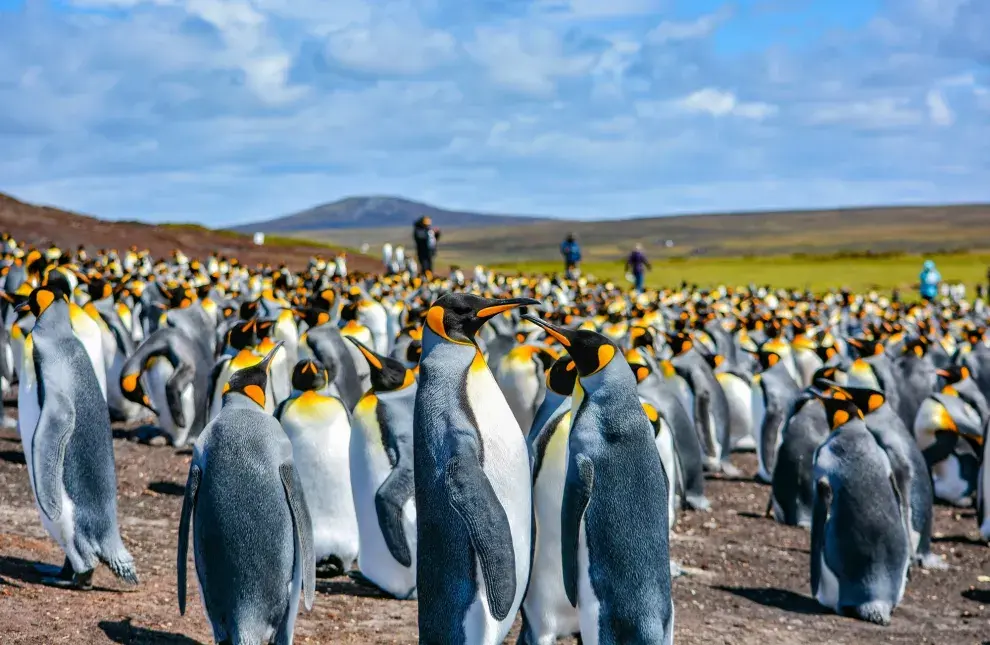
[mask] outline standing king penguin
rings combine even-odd
[[[371,369],[372,389],[362,397],[354,411],[349,457],[353,498],[358,522],[360,545],[358,561],[361,577],[398,599],[409,599],[415,596],[416,586],[416,518],[413,459],[413,422],[417,385],[413,371],[400,361],[376,353],[353,338],[348,338],[363,354]]]
[[[45,530],[59,543],[66,555],[64,566],[48,583],[90,589],[92,575],[98,562],[104,562],[118,578],[133,584],[138,582],[133,559],[121,541],[117,518],[117,487],[109,410],[92,363],[83,344],[73,333],[68,296],[59,286],[37,288],[30,294],[27,305],[36,319],[33,329],[25,339],[18,401],[19,425],[30,481]]]
[[[532,488],[530,458],[525,438],[474,339],[486,321],[515,307],[540,305],[532,299],[490,299],[466,293],[448,293],[439,298],[427,311],[414,420],[414,461],[417,516],[417,572],[420,643],[431,645],[494,645],[504,641],[527,589],[533,538]]]
[[[546,396],[528,438],[533,461],[533,500],[536,519],[536,543],[529,586],[522,608],[522,627],[517,645],[554,645],[559,637],[564,637],[580,633],[579,612],[570,603],[564,587],[561,553],[561,511],[567,463],[567,451],[571,420],[571,398],[577,378],[575,362],[565,354],[552,365],[546,376]]]
[[[303,486],[313,528],[315,558],[321,574],[342,575],[347,573],[357,558],[359,546],[358,526],[351,489],[351,475],[349,461],[349,446],[352,432],[350,416],[341,399],[321,393],[329,382],[329,374],[323,365],[312,359],[304,359],[294,366],[291,382],[295,394],[277,407],[275,415],[293,446],[294,463]]]
[[[566,474],[561,515],[561,532],[564,585],[571,604],[579,609],[582,642],[606,645],[669,645],[673,642],[674,614],[671,592],[671,567],[669,553],[668,478],[654,441],[654,429],[639,399],[635,376],[614,343],[601,334],[584,330],[575,331],[558,328],[535,318],[529,318],[559,341],[575,362],[579,377],[574,389]]]
[[[177,560],[177,588],[180,613],[185,614],[187,557],[189,530],[193,527],[193,549],[201,596],[217,643],[233,645],[267,643],[291,645],[300,594],[307,609],[311,609],[315,590],[315,562],[311,521],[302,486],[293,461],[292,445],[276,419],[266,409],[269,368],[278,346],[260,364],[237,371],[230,380],[220,413],[209,423],[195,443],[180,519]]]

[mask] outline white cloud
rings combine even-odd
[[[844,103],[829,103],[816,106],[809,110],[807,120],[814,125],[837,125],[846,124],[873,129],[893,128],[917,125],[922,121],[921,113],[910,106],[906,98],[884,97],[874,99]]]
[[[704,15],[692,21],[679,22],[675,21],[664,21],[648,33],[647,41],[655,44],[659,44],[703,38],[712,34],[719,26],[730,18],[733,10],[727,5],[721,8],[716,12]]]
[[[668,3],[663,0],[538,0],[538,8],[549,11],[561,12],[569,18],[582,19],[594,19],[636,16],[658,12]]]
[[[941,91],[933,89],[928,92],[926,96],[926,104],[928,108],[929,118],[933,124],[944,127],[952,125],[955,119],[954,114]]]
[[[469,55],[486,69],[492,81],[501,86],[520,92],[537,96],[551,96],[555,93],[557,80],[561,78],[581,76],[591,70],[595,62],[595,57],[588,54],[569,54],[565,52],[560,36],[554,31],[544,28],[517,27],[481,27],[476,30],[474,41],[466,44],[465,48]]]
[[[456,51],[457,43],[452,35],[442,30],[431,28],[423,24],[416,13],[408,8],[397,9],[394,5],[392,11],[384,11],[383,15],[371,17],[364,23],[353,24],[338,31],[328,34],[327,51],[330,56],[345,66],[366,72],[393,74],[420,74],[451,58]]]
[[[776,115],[778,108],[771,104],[760,102],[740,102],[734,93],[720,90],[716,88],[706,88],[697,91],[677,101],[676,105],[681,109],[688,112],[703,113],[716,117],[721,117],[730,115],[753,120],[762,120]]]

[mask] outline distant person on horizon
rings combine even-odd
[[[925,260],[924,265],[919,277],[920,285],[919,289],[922,299],[927,302],[931,302],[935,300],[939,291],[939,285],[941,281],[941,276],[932,260]]]
[[[432,221],[430,217],[424,216],[415,222],[414,227],[413,236],[416,246],[419,269],[422,274],[432,274],[433,270],[433,261],[437,251],[437,244],[440,237],[440,230],[432,225]]]
[[[652,270],[652,266],[644,255],[642,244],[637,243],[626,261],[625,270],[632,274],[635,288],[638,293],[642,293],[644,289],[645,275],[645,270]]]
[[[564,260],[565,270],[565,274],[568,280],[572,280],[577,277],[578,265],[582,259],[580,247],[576,241],[574,234],[569,233],[559,249]]]

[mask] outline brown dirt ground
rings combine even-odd
[[[284,261],[292,270],[304,269],[311,256],[320,255],[326,257],[335,256],[339,250],[322,246],[309,246],[305,244],[256,246],[250,237],[218,232],[203,228],[157,226],[135,222],[107,221],[54,208],[32,205],[0,193],[0,231],[9,233],[18,241],[47,245],[53,241],[64,250],[74,250],[81,244],[92,252],[100,248],[114,248],[122,252],[134,244],[149,249],[155,258],[165,258],[175,249],[180,249],[191,258],[205,259],[210,253],[217,253],[236,258],[248,266],[264,263],[277,264]],[[348,268],[352,271],[375,271],[381,269],[380,260],[364,255],[348,253]]]
[[[672,552],[693,574],[675,581],[676,643],[683,645],[718,643],[737,645],[849,645],[860,643],[990,645],[990,584],[977,581],[990,573],[990,549],[978,539],[973,512],[938,507],[936,549],[952,566],[948,572],[915,571],[904,600],[887,629],[824,613],[809,596],[808,559],[809,536],[805,530],[784,527],[762,517],[769,488],[752,482],[712,479],[707,490],[715,512],[684,514],[677,527]],[[132,441],[125,431],[114,432],[119,484],[119,511],[124,539],[137,561],[141,584],[136,591],[125,591],[103,567],[97,571],[94,592],[68,591],[42,586],[32,563],[62,564],[62,552],[43,530],[30,491],[20,443],[15,431],[0,431],[0,640],[4,644],[108,643],[162,645],[190,645],[212,641],[195,583],[191,585],[187,616],[179,617],[175,595],[175,552],[182,491],[190,456]],[[301,614],[296,633],[296,643],[412,643],[416,642],[416,603],[393,601],[344,579],[320,580],[314,611]],[[753,455],[737,455],[736,462],[750,475],[756,470]]]

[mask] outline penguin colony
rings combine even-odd
[[[138,574],[119,531],[111,424],[156,416],[159,430],[173,448],[193,451],[182,507],[176,565],[179,610],[185,612],[190,546],[200,593],[217,644],[291,643],[299,605],[313,607],[316,576],[348,575],[399,599],[418,602],[420,643],[501,644],[518,615],[523,623],[518,643],[546,645],[571,635],[586,643],[673,643],[675,628],[671,580],[684,572],[669,556],[669,534],[681,512],[706,512],[705,471],[739,476],[729,459],[732,451],[756,451],[760,480],[770,484],[767,517],[811,531],[810,591],[819,604],[839,614],[886,625],[903,596],[911,567],[945,568],[931,551],[933,503],[976,507],[981,535],[990,541],[990,462],[986,440],[990,415],[990,352],[986,311],[962,301],[920,305],[843,292],[818,296],[759,288],[675,289],[631,295],[611,283],[497,275],[478,266],[472,279],[348,274],[342,264],[314,261],[300,274],[281,266],[246,267],[229,258],[153,260],[146,251],[66,252],[25,247],[3,236],[0,371],[4,390],[17,390],[19,430],[41,523],[66,554],[62,567],[42,567],[48,584],[85,589],[101,562],[123,581],[138,585]]]

